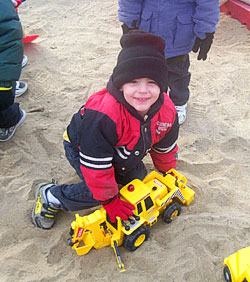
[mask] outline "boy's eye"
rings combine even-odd
[[[129,82],[133,84],[139,82],[136,80],[131,80],[133,81]]]
[[[158,84],[153,80],[149,80],[148,83],[153,84]]]

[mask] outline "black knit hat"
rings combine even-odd
[[[121,37],[120,43],[122,48],[118,56],[117,64],[113,71],[113,83],[115,87],[119,89],[124,84],[133,80],[137,78],[149,78],[157,82],[161,90],[161,92],[166,91],[167,83],[167,70],[164,52],[165,43],[163,39],[150,33],[138,30],[131,30],[129,33],[125,34]]]

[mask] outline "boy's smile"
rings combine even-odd
[[[160,92],[160,88],[157,83],[153,80],[148,78],[137,78],[139,79],[134,79],[133,81],[126,83],[121,87],[121,91],[123,91],[124,97],[127,103],[129,104],[136,109],[136,110],[141,116],[145,116],[145,115],[149,110],[152,105],[156,102],[159,96]]]

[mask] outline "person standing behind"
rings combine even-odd
[[[26,114],[25,111],[19,108],[19,104],[14,102],[15,98],[16,82],[19,79],[21,72],[23,56],[22,27],[13,4],[10,0],[0,0],[0,141],[7,141],[12,137],[16,129],[25,119]]]
[[[218,21],[220,12],[218,0],[126,0],[119,0],[119,7],[118,14],[119,20],[123,23],[122,28],[124,33],[131,29],[139,29],[150,32],[163,38],[166,42],[165,53],[168,68],[169,84],[169,95],[176,107],[178,114],[179,124],[183,124],[186,119],[187,104],[189,97],[189,85],[191,75],[189,71],[190,62],[189,55],[190,51],[199,52],[197,60],[206,60],[208,52],[211,46]]]

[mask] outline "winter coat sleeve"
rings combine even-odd
[[[124,23],[130,28],[132,28],[132,25],[134,21],[139,22],[143,4],[144,0],[119,0],[118,3],[119,3],[118,16],[120,22]]]
[[[194,31],[195,35],[201,39],[203,39],[206,37],[205,33],[213,33],[216,31],[216,27],[219,21],[220,12],[219,5],[219,0],[196,0],[196,4],[195,11],[193,15],[193,20],[195,24],[194,29]]]
[[[114,145],[117,141],[116,124],[106,115],[95,110],[85,109],[84,114],[82,115],[80,143],[80,168],[87,185],[91,191],[96,200],[104,201],[113,197],[118,193],[118,187],[115,178],[114,167],[113,169],[112,163],[114,151]]]
[[[162,172],[166,172],[171,169],[176,167],[177,155],[178,148],[177,143],[179,128],[178,117],[176,113],[176,115],[175,120],[172,126],[168,132],[165,135],[161,141],[153,145],[152,149],[150,152],[154,165],[158,170]]]

